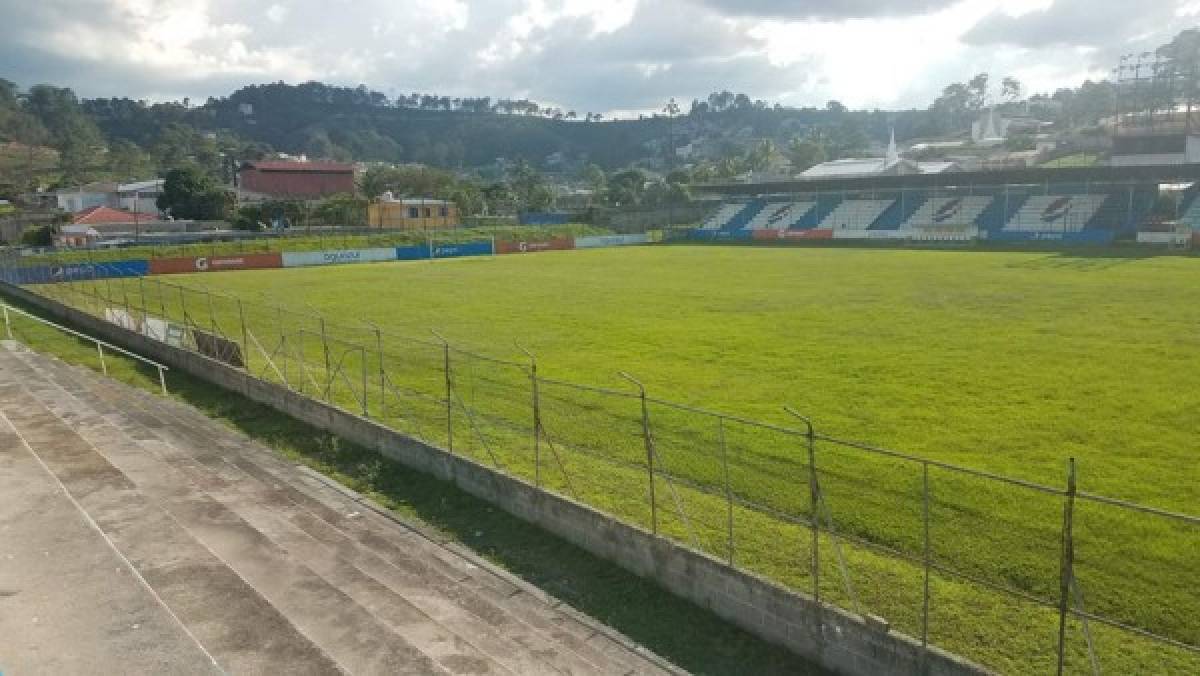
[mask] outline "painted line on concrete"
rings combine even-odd
[[[76,509],[86,522],[103,540],[134,577],[176,623],[186,636],[190,639],[220,673],[228,674],[206,648],[150,585],[127,557],[117,548],[115,544],[67,489],[61,481],[45,463],[19,431],[1,411],[0,420],[9,427],[25,448],[54,483],[58,489]]]

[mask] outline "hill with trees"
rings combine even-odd
[[[687,180],[729,176],[767,166],[784,157],[794,169],[862,152],[885,142],[893,128],[899,141],[961,137],[986,107],[1013,107],[1054,123],[1057,130],[1083,130],[1111,114],[1116,93],[1112,82],[1095,82],[1026,97],[1019,82],[1009,76],[997,81],[984,72],[964,82],[948,84],[928,108],[896,111],[852,110],[834,100],[821,107],[786,107],[725,90],[681,106],[664,102],[665,110],[635,119],[607,120],[600,114],[549,107],[526,99],[459,98],[417,92],[392,98],[364,86],[344,87],[314,82],[251,85],[199,104],[188,100],[154,103],[124,98],[79,99],[70,89],[40,84],[25,90],[0,77],[0,198],[35,188],[49,188],[100,179],[125,180],[165,174],[168,170],[192,166],[219,183],[229,183],[238,162],[279,153],[392,165],[421,164],[476,176],[481,186],[508,178],[520,163],[536,169],[580,176],[595,169],[610,173],[634,167],[661,175],[688,164]],[[1200,57],[1200,31],[1188,30],[1157,51],[1171,67],[1195,70]],[[678,159],[676,149],[700,143],[710,151],[698,158]]]

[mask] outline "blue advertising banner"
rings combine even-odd
[[[149,270],[148,260],[124,260],[98,263],[77,263],[58,265],[42,265],[18,268],[5,275],[7,282],[19,284],[32,284],[64,282],[106,278],[146,276]]]
[[[430,258],[429,246],[425,245],[414,245],[416,246],[398,247],[395,250],[395,256],[396,260],[421,260]]]
[[[453,244],[434,245],[432,253],[432,258],[448,258],[489,255],[493,254],[492,243],[489,239],[488,241],[476,241]]]

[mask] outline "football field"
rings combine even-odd
[[[785,405],[811,419],[818,433],[1060,489],[1066,486],[1068,458],[1077,461],[1078,490],[1192,515],[1200,511],[1200,469],[1195,448],[1200,425],[1200,260],[1188,257],[1144,257],[1069,253],[660,246],[463,259],[115,280],[101,293],[150,296],[143,310],[214,327],[242,345],[254,372],[303,379],[350,408],[376,406],[375,415],[444,446],[452,434],[457,449],[645,526],[654,518],[666,534],[804,591],[811,587],[809,538],[803,519],[811,510],[806,439],[739,419],[804,430]],[[1030,599],[1058,600],[1063,497],[937,468],[925,484],[922,465],[824,442],[817,449],[825,520],[846,538],[821,537],[821,592],[841,605],[881,615],[910,636],[922,633],[922,556],[957,571],[932,575],[929,641],[1005,671],[1040,673],[1053,669],[1058,613]],[[1092,502],[1076,507],[1076,574],[1089,611],[1184,642],[1200,643],[1200,529]],[[1196,656],[1091,622],[1089,629],[1105,672],[1194,671]],[[620,371],[645,384],[659,460],[658,515],[647,514],[642,428],[637,389]],[[534,459],[526,349],[537,358],[542,412],[539,457]],[[1086,672],[1089,660],[1082,622],[1068,627],[1069,667]],[[158,281],[222,293],[210,308]],[[922,528],[924,486],[931,485],[929,550]],[[452,393],[444,395],[445,361],[452,362]],[[987,585],[1025,592],[1030,601],[998,593]],[[376,358],[390,376],[376,387]],[[447,400],[453,431],[443,431]]]

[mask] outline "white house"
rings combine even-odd
[[[118,185],[117,190],[117,208],[136,213],[151,214],[157,215],[159,211],[156,205],[156,200],[161,193],[165,180],[160,178],[150,180]]]
[[[70,213],[77,213],[90,208],[103,206],[116,207],[116,197],[117,183],[97,182],[59,190],[54,193],[57,208]]]

